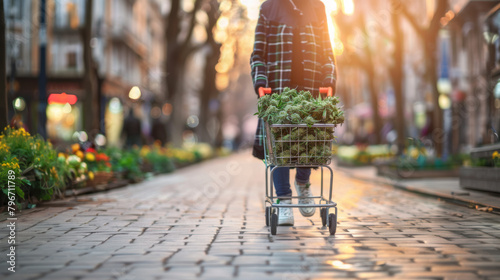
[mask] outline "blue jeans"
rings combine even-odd
[[[287,196],[291,196],[292,194],[290,183],[289,167],[277,167],[273,174],[273,182],[275,187],[276,193],[278,197]],[[300,184],[304,184],[309,183],[309,179],[311,172],[311,168],[296,168],[296,173],[295,180]]]

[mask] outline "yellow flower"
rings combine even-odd
[[[90,180],[93,180],[94,178],[94,174],[91,170],[88,174]]]
[[[84,157],[84,156],[83,152],[78,150],[79,151],[76,151],[75,155],[79,157],[81,159],[85,158]]]
[[[498,158],[500,158],[500,155],[498,151],[494,151],[496,152],[493,152],[492,157],[493,159]]]
[[[76,144],[74,144],[71,146],[73,154],[74,153],[75,153],[80,150],[80,146],[77,142]]]
[[[147,155],[151,150],[148,146],[143,146],[140,151],[140,155],[143,157]]]
[[[91,161],[95,161],[95,156],[94,154],[89,152],[90,153],[86,153],[85,156],[86,160]]]

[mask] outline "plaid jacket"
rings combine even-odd
[[[286,87],[291,87],[292,44],[293,32],[300,32],[300,38],[303,43],[303,58],[304,88],[317,94],[319,87],[332,87],[335,91],[336,75],[336,64],[331,45],[328,29],[324,5],[319,1],[312,1],[318,8],[319,12],[325,15],[319,23],[296,27],[287,23],[294,14],[284,12],[284,5],[289,5],[296,11],[300,12],[290,0],[268,0],[262,4],[255,34],[254,48],[250,60],[253,82],[256,92],[259,87],[270,87],[275,92],[280,92]],[[286,16],[289,20],[283,20]]]

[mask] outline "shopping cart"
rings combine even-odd
[[[261,119],[263,128],[266,175],[266,189],[265,210],[266,226],[270,226],[272,236],[276,235],[279,210],[284,207],[297,208],[308,208],[312,207],[319,208],[323,227],[328,226],[330,235],[334,235],[336,231],[337,221],[337,203],[332,201],[333,171],[330,166],[331,160],[331,154],[333,141],[332,137],[325,137],[326,133],[333,133],[335,126],[334,124],[316,124],[312,125],[302,124],[270,124]],[[282,199],[290,199],[289,197],[279,197],[274,195],[273,178],[274,171],[280,167],[291,167],[320,168],[321,172],[321,192],[319,196],[308,197],[315,200],[315,204],[281,204],[275,203],[275,200]],[[330,175],[329,180],[330,185],[329,190],[328,199],[325,198],[324,185],[324,169],[328,170]],[[270,88],[259,88],[259,97],[272,93]],[[320,88],[320,94],[326,94],[332,97],[332,88]],[[292,196],[291,199],[300,199],[305,197]],[[334,208],[334,213],[330,213],[330,208]],[[292,135],[288,137],[282,137],[285,135]],[[325,154],[326,149],[330,152]]]

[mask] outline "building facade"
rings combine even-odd
[[[149,115],[141,112],[153,103],[163,103],[163,84],[164,42],[163,19],[158,1],[138,0],[115,0],[97,1],[93,0],[92,27],[90,44],[97,75],[100,128],[102,133],[113,126],[116,131],[116,123],[123,119],[124,108],[135,106],[138,115],[143,117],[145,123],[144,129],[147,134]],[[85,25],[85,0],[46,0],[47,42],[46,60],[47,86],[47,95],[65,93],[78,96],[78,102],[71,106],[71,110],[64,104],[49,104],[47,129],[49,138],[69,140],[75,131],[82,130],[83,104],[87,96],[84,81],[84,47],[82,37]],[[38,96],[38,74],[40,70],[39,26],[40,0],[3,0],[5,5],[7,46],[7,71],[10,91],[9,102],[13,102],[20,96],[26,103],[25,110],[17,112],[24,117],[26,127],[34,130]],[[130,89],[134,86],[139,86],[142,94],[141,101],[132,103],[128,96]],[[113,98],[113,108],[109,111],[109,105]]]
[[[499,140],[494,132],[500,130],[499,116],[500,112],[500,92],[495,91],[500,75],[498,68],[498,40],[499,32],[495,22],[500,18],[498,12],[500,1],[450,0],[450,7],[456,13],[456,17],[452,20],[448,27],[451,38],[451,66],[453,70],[452,80],[453,88],[452,98],[453,102],[453,128],[452,147],[454,151],[458,152],[462,146],[467,150],[474,147],[492,143]]]

